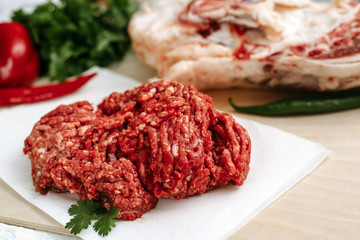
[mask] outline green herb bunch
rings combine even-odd
[[[83,229],[87,229],[91,224],[93,220],[97,220],[96,221],[93,226],[94,230],[101,236],[106,236],[111,230],[111,228],[116,226],[116,217],[119,213],[119,209],[115,208],[112,204],[110,209],[108,210],[96,202],[88,199],[85,201],[78,200],[77,205],[73,204],[69,209],[68,212],[70,216],[73,216],[71,220],[66,224],[66,228],[70,229],[70,233],[75,234],[80,233]]]
[[[29,31],[40,58],[40,71],[41,75],[46,75],[53,79],[64,81],[67,77],[77,75],[95,65],[106,66],[113,62],[122,58],[129,46],[130,40],[127,30],[128,23],[132,15],[137,9],[137,5],[134,1],[128,0],[104,0],[100,1],[82,0],[60,0],[60,4],[56,4],[50,1],[37,7],[32,13],[27,13],[22,10],[15,11],[12,16],[12,20],[20,23],[26,26]]]

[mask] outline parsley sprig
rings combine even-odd
[[[132,0],[62,0],[55,4],[52,0],[48,0],[48,2],[37,6],[33,12],[29,13],[21,9],[14,12],[12,16],[13,21],[22,23],[28,29],[40,59],[40,69],[41,75],[50,76],[50,78],[60,81],[65,81],[68,77],[77,75],[91,67],[96,65],[101,66],[106,66],[113,62],[121,59],[130,45],[130,39],[127,30],[128,23],[132,15],[137,9],[137,3]]]
[[[87,199],[86,201],[80,201],[82,200],[77,201],[77,205],[73,204],[68,210],[69,215],[74,217],[65,225],[65,228],[70,229],[70,233],[75,234],[75,235],[79,233],[84,229],[86,229],[90,226],[92,221],[96,220],[93,226],[94,230],[101,236],[107,236],[111,229],[111,228],[116,226],[116,221],[115,217],[119,214],[119,210],[112,205],[110,209],[108,210],[95,201]]]

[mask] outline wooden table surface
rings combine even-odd
[[[285,117],[262,117],[235,113],[226,100],[231,96],[235,103],[244,104],[257,104],[285,97],[303,94],[298,92],[279,90],[232,89],[219,91],[207,91],[206,93],[213,97],[216,108],[281,129],[299,136],[322,144],[332,152],[328,158],[314,171],[254,218],[249,223],[232,235],[229,239],[266,239],[270,240],[287,239],[360,239],[360,109],[328,114],[307,116]],[[0,179],[0,222],[36,229],[65,234],[69,233],[61,225],[46,214],[27,202]],[[129,76],[142,82],[155,75],[155,72],[138,61],[131,49],[121,63],[110,66],[112,70]]]

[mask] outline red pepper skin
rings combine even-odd
[[[75,80],[63,82],[58,84],[54,84],[43,86],[36,87],[32,87],[10,88],[0,89],[0,106],[6,106],[18,104],[29,103],[33,103],[51,99],[66,95],[73,92],[77,90],[81,87],[98,73],[91,73],[93,74],[79,76]]]
[[[0,88],[9,87],[29,86],[37,77],[39,72],[39,59],[36,51],[32,43],[31,38],[26,28],[22,24],[14,22],[7,22],[3,23],[0,23]]]

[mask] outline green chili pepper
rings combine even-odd
[[[262,105],[250,106],[236,106],[229,97],[229,102],[232,107],[239,112],[265,116],[281,116],[285,115],[308,114],[327,113],[352,109],[360,107],[360,91],[352,92],[354,91],[349,91],[336,94],[331,94],[322,96],[312,97],[305,97],[289,98],[280,100]]]

